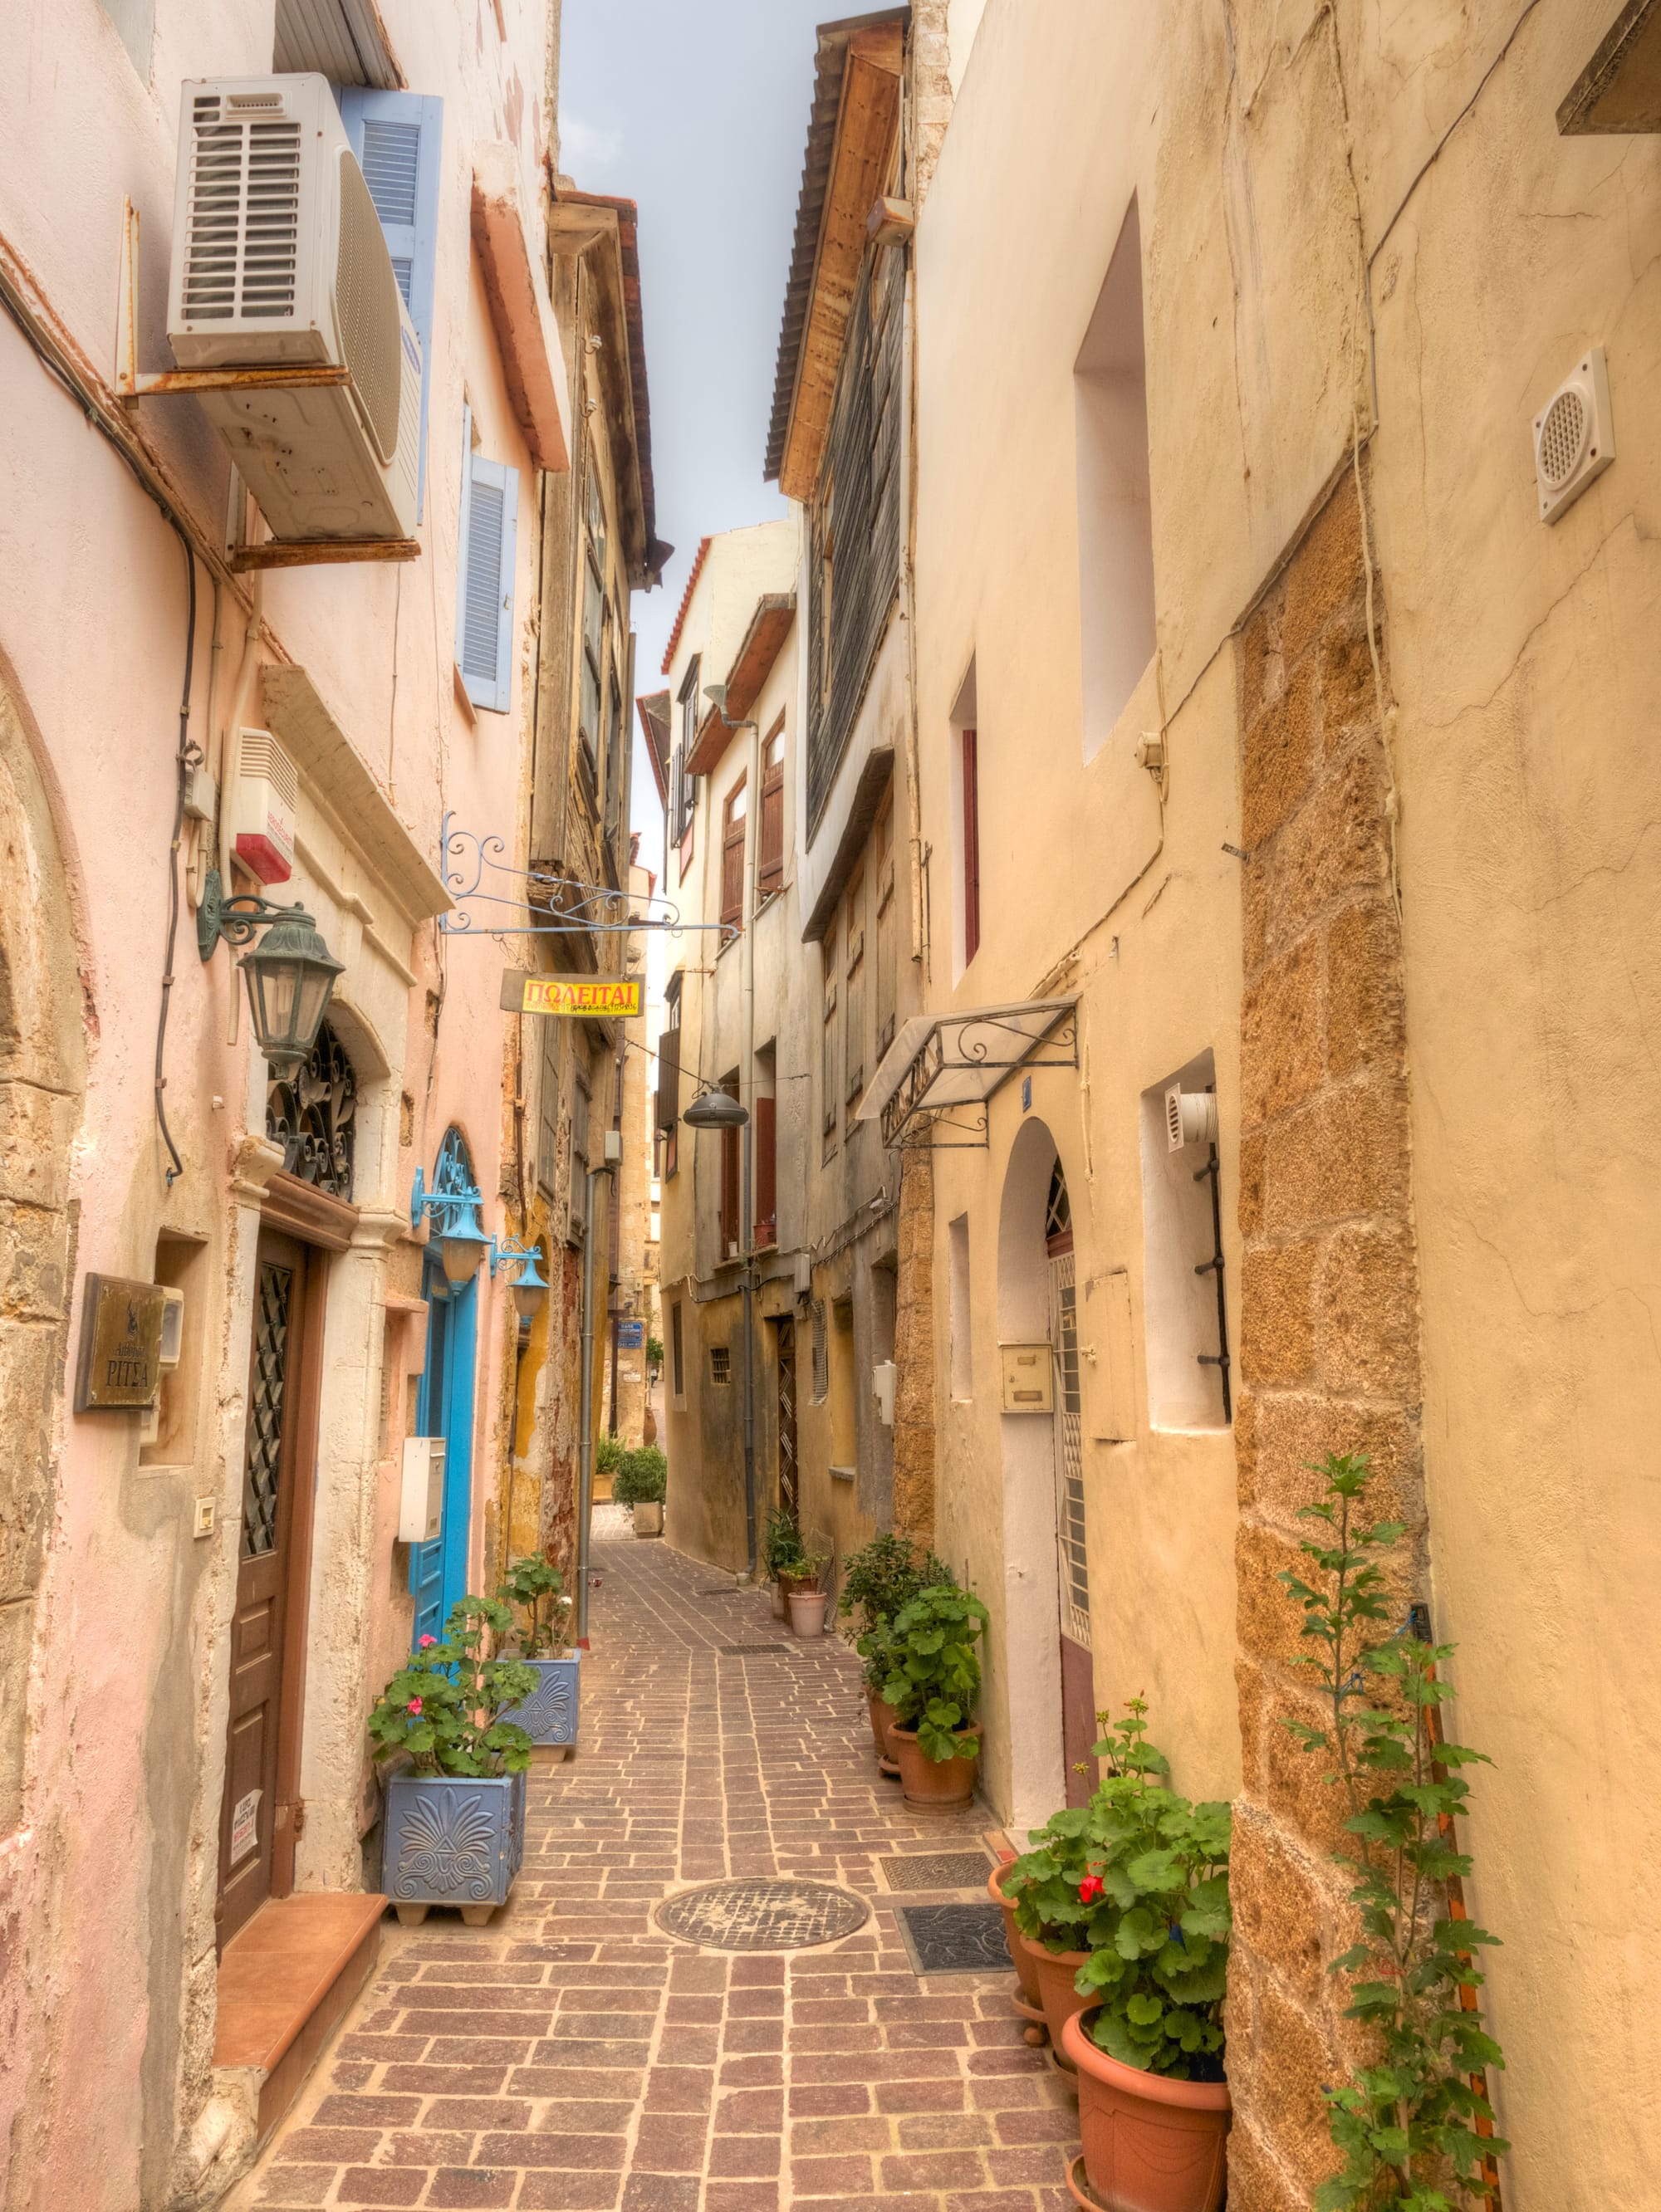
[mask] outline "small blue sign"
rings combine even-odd
[[[643,1323],[638,1320],[624,1320],[619,1322],[618,1340],[620,1348],[638,1349],[643,1346]]]

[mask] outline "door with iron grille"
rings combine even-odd
[[[776,1322],[778,1476],[780,1509],[794,1519],[799,1509],[796,1370],[795,1366],[795,1326],[794,1317],[782,1317]]]
[[[310,1504],[315,1444],[315,1404],[309,1386],[313,1253],[295,1239],[262,1230],[257,1246],[237,1591],[230,1635],[229,1706],[226,1772],[222,1807],[216,1927],[222,1948],[271,1894],[285,1894],[293,1883],[294,1803],[282,1801],[295,1774],[304,1644],[291,1618],[301,1579],[295,1570],[298,1510]]]
[[[1074,1806],[1086,1802],[1097,1778],[1089,1750],[1097,1739],[1082,1457],[1082,1429],[1074,1255],[1064,1177],[1057,1162],[1051,1187],[1046,1238],[1050,1278],[1050,1331],[1056,1362],[1053,1426],[1056,1468],[1063,1750],[1068,1804]]]

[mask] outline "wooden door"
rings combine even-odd
[[[301,1702],[304,1668],[304,1581],[309,1540],[316,1437],[317,1334],[322,1315],[315,1276],[319,1257],[292,1237],[262,1230],[257,1249],[238,1579],[231,1637],[228,1750],[222,1811],[216,1931],[222,1948],[270,1896],[288,1894],[293,1882]]]
[[[780,1508],[794,1519],[798,1514],[799,1498],[795,1351],[795,1324],[793,1317],[784,1317],[776,1322],[777,1382],[778,1486]]]
[[[451,1608],[467,1590],[471,1510],[471,1474],[477,1328],[477,1295],[475,1284],[451,1285],[437,1261],[429,1255],[423,1289],[429,1305],[428,1344],[417,1406],[418,1433],[446,1440],[441,1528],[439,1535],[428,1543],[411,1546],[409,1579],[415,1602],[411,1638],[417,1646],[423,1635],[442,1636]]]

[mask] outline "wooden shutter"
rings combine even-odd
[[[753,1243],[763,1249],[776,1244],[776,1102],[773,1097],[757,1097],[754,1102],[754,1200],[756,1218]]]
[[[968,964],[975,957],[980,939],[980,872],[978,826],[977,732],[972,727],[962,731],[964,908],[964,964]]]
[[[741,1239],[740,1168],[740,1132],[734,1128],[725,1128],[721,1131],[721,1261],[726,1261]]]
[[[678,1118],[678,1084],[680,1031],[678,1025],[660,1032],[657,1048],[658,1066],[657,1106],[655,1125],[660,1130],[672,1130]]]
[[[782,887],[783,874],[783,837],[784,782],[782,731],[777,731],[769,738],[761,787],[758,866],[758,890],[763,896],[771,896]]]
[[[744,913],[744,883],[746,824],[745,784],[741,781],[729,795],[724,806],[721,860],[721,901],[720,919],[724,926],[741,925]]]
[[[471,417],[464,411],[465,445],[456,619],[456,659],[469,698],[477,708],[505,714],[511,707],[518,471],[513,467],[484,459],[471,449]]]
[[[433,331],[443,102],[437,97],[348,85],[337,94],[348,139],[359,161],[383,229],[397,281],[416,330],[423,356],[417,520],[422,518]]]

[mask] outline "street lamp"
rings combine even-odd
[[[459,1286],[471,1281],[493,1244],[484,1230],[479,1208],[479,1194],[475,1190],[452,1192],[426,1190],[423,1170],[417,1165],[412,1184],[411,1211],[411,1225],[419,1228],[424,1217],[430,1214],[434,1218],[441,1263],[447,1280]]]
[[[549,1284],[540,1267],[540,1246],[524,1244],[510,1238],[491,1243],[490,1264],[493,1275],[503,1265],[514,1265],[518,1271],[510,1285],[516,1313],[523,1319],[533,1319],[548,1291]]]
[[[751,1116],[740,1102],[724,1091],[714,1091],[693,1100],[680,1116],[684,1125],[694,1130],[743,1130],[741,1200],[744,1425],[744,1474],[748,1571],[753,1577],[757,1565],[757,1527],[754,1427],[753,1322],[751,1189],[752,1155]]]
[[[225,896],[217,871],[209,873],[198,913],[198,940],[199,957],[206,963],[222,939],[234,947],[251,945],[239,964],[246,979],[255,1041],[277,1076],[288,1078],[306,1062],[313,1049],[336,981],[344,964],[332,957],[312,916],[300,905],[282,908],[254,895]],[[265,933],[258,944],[252,942],[258,931]]]

